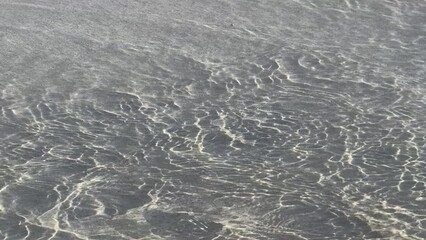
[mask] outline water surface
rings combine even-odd
[[[106,1],[0,0],[0,236],[4,239],[221,239],[426,239],[426,144],[426,2],[422,0],[344,0],[315,0],[122,1]]]

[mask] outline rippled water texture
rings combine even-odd
[[[179,239],[183,240],[202,239],[426,239],[426,80],[426,2],[422,0],[288,0],[144,1],[81,0],[65,1],[43,0],[0,0],[0,236],[4,239]]]

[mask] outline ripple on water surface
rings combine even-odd
[[[292,1],[224,1],[199,4],[187,0],[171,5],[167,0],[150,3],[138,1],[106,2],[102,1],[44,2],[14,2],[3,0],[1,4],[0,46],[0,235],[6,239],[376,239],[426,239],[425,221],[425,106],[425,18],[426,5],[424,1],[390,1],[376,2],[349,0],[337,2],[304,0]]]

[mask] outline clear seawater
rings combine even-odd
[[[426,0],[218,0],[214,1],[76,0],[0,0],[0,239],[101,239],[182,239],[225,239],[425,239],[426,232]]]

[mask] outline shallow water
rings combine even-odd
[[[325,1],[304,0],[208,1],[104,1],[0,0],[0,237],[6,239],[310,239],[426,239],[426,126],[426,2],[422,0],[404,1],[400,0],[374,1],[363,0]]]

